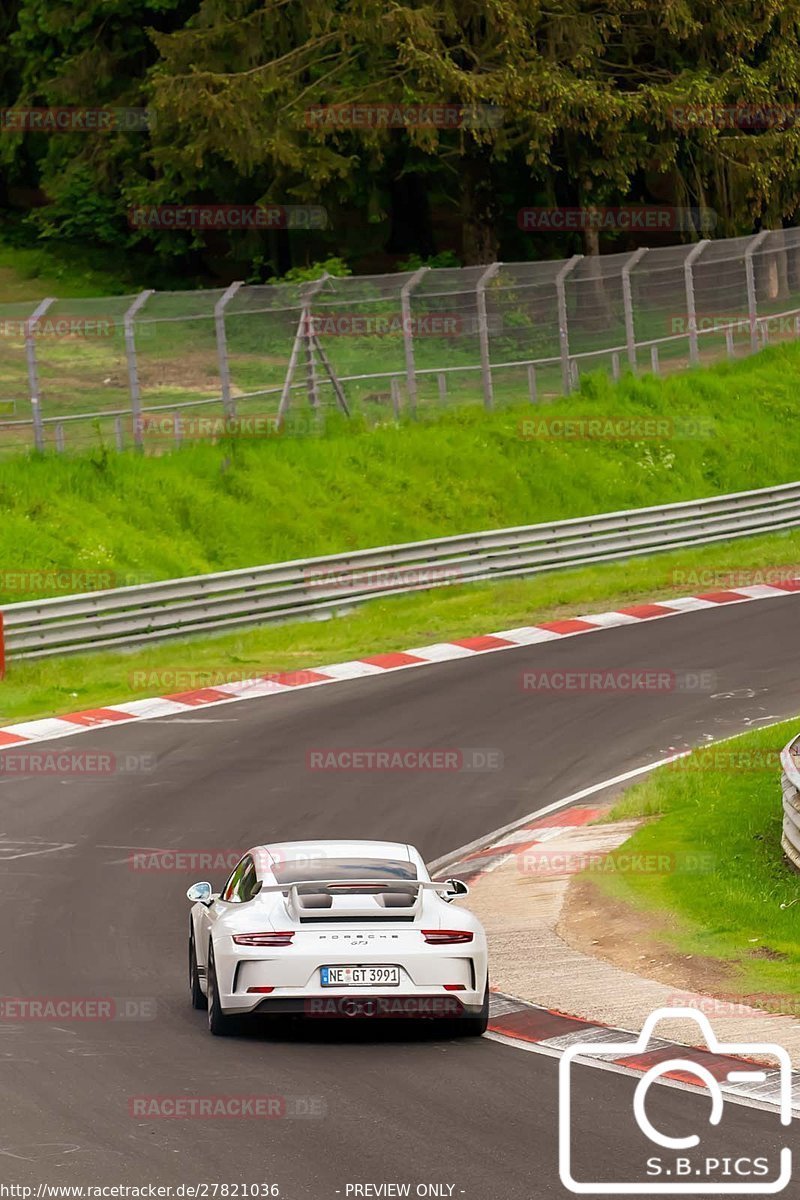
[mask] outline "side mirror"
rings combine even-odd
[[[201,882],[197,882],[188,889],[186,894],[188,899],[194,903],[198,902],[206,904],[210,902],[212,895],[212,887],[210,883],[205,881]]]
[[[445,898],[449,901],[458,896],[465,896],[469,894],[469,888],[467,884],[457,879],[451,878],[446,881],[448,888],[448,893]]]

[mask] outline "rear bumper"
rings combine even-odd
[[[449,994],[429,994],[382,995],[366,994],[340,995],[313,995],[275,998],[265,997],[250,1012],[262,1014],[302,1016],[311,1019],[361,1018],[372,1019],[450,1019],[479,1016],[482,1010],[482,998],[476,999],[471,993],[468,1000]]]

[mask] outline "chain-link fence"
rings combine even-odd
[[[375,422],[446,405],[531,403],[572,391],[585,371],[672,371],[715,359],[750,354],[769,341],[797,337],[800,314],[800,228],[595,257],[340,278],[325,275],[310,283],[248,286],[106,298],[0,305],[0,449],[68,449],[101,443],[121,449],[135,444],[153,452],[189,440],[214,439],[229,433],[257,437],[293,429],[315,430],[329,409]]]

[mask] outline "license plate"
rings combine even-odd
[[[400,982],[399,966],[325,966],[320,968],[322,986],[331,987],[362,986],[398,986]]]

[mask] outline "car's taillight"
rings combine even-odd
[[[422,930],[423,937],[428,944],[452,944],[469,942],[473,940],[473,933],[470,931],[452,930]]]
[[[241,946],[262,947],[274,947],[291,945],[295,930],[282,932],[263,932],[233,935],[234,943]]]
[[[444,984],[443,986],[445,991],[459,991],[466,990],[466,986],[462,984]]]

